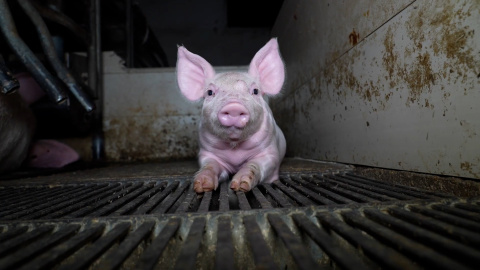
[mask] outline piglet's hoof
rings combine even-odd
[[[78,160],[79,158],[79,154],[69,146],[63,143],[53,140],[38,140],[33,143],[28,156],[27,161],[27,166],[35,168],[60,168],[65,166]]]
[[[232,190],[237,191],[247,192],[251,190],[251,179],[250,179],[247,177],[243,177],[239,184],[237,181],[232,180],[230,187]],[[243,178],[247,178],[247,180],[243,180]]]
[[[196,193],[201,193],[211,191],[215,189],[215,187],[213,181],[209,179],[203,178],[199,178],[201,179],[196,179],[194,183],[194,189]]]
[[[201,170],[196,174],[194,182],[194,189],[196,193],[201,193],[211,191],[216,189],[218,185],[218,181],[215,174],[208,168],[204,168],[206,169]]]

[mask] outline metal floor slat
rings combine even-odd
[[[234,245],[232,236],[231,223],[231,218],[228,216],[222,216],[218,218],[217,227],[217,246],[215,256],[215,269],[235,269],[234,262]]]
[[[187,237],[183,246],[182,246],[177,259],[175,265],[174,269],[178,270],[189,269],[193,269],[195,265],[197,255],[200,248],[201,241],[203,237],[203,233],[206,222],[206,219],[202,217],[198,217],[194,219],[194,220],[191,226]]]
[[[245,228],[245,232],[248,244],[252,252],[253,260],[257,269],[278,269],[278,266],[274,263],[274,259],[270,251],[270,249],[262,234],[261,229],[258,224],[255,217],[251,215],[243,217],[243,221]]]

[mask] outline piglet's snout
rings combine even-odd
[[[218,113],[218,118],[220,122],[223,126],[230,127],[234,127],[241,128],[245,127],[249,120],[249,113],[247,109],[243,105],[239,103],[229,103],[222,108]]]

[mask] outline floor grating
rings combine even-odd
[[[252,269],[379,269],[473,269],[480,265],[480,198],[458,198],[440,193],[394,184],[357,175],[354,170],[318,171],[283,170],[279,181],[260,185],[248,193],[230,191],[227,183],[221,183],[216,191],[198,195],[192,190],[191,175],[104,179],[57,182],[53,183],[20,181],[0,186],[0,269]]]

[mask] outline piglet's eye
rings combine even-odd
[[[258,95],[259,91],[259,90],[255,88],[254,90],[253,88],[253,93],[254,95]]]
[[[212,96],[213,94],[213,90],[207,90],[207,94],[208,96]]]

